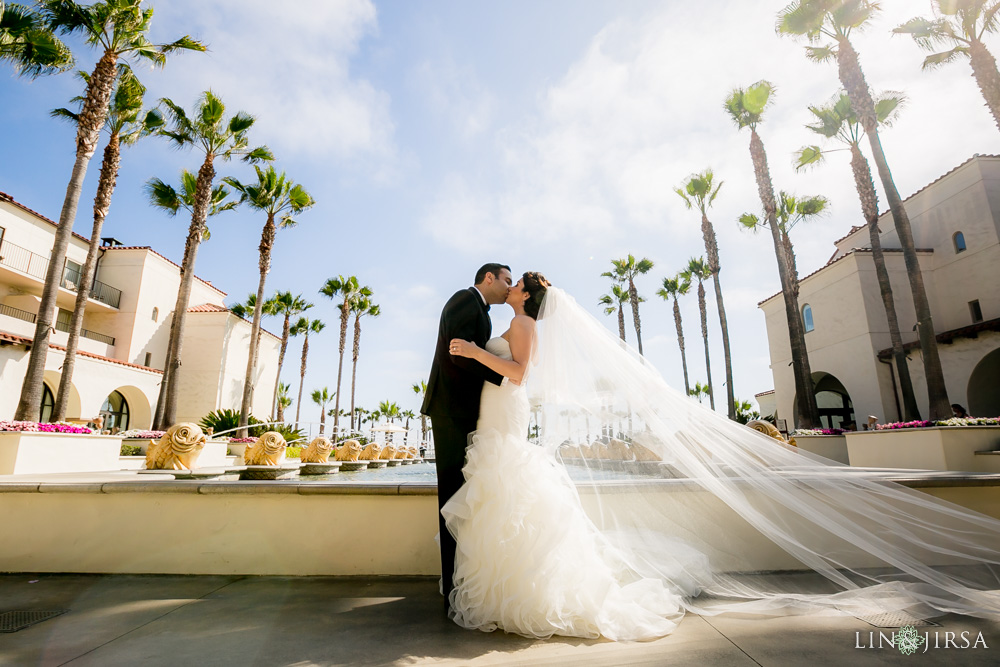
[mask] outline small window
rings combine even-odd
[[[956,254],[966,251],[966,244],[963,233],[960,231],[953,234],[953,241],[955,249]]]
[[[146,352],[145,355],[144,363],[143,365],[147,367],[151,367],[151,356],[152,358],[151,352]]]
[[[814,325],[812,309],[810,305],[806,304],[802,309],[802,316],[806,334],[814,329]]]
[[[983,321],[983,315],[980,304],[978,300],[975,300],[968,303],[973,323],[978,323]]]
[[[155,322],[159,321],[158,320],[158,316],[159,312],[157,307],[152,308],[152,320]]]
[[[54,395],[48,385],[43,383],[43,388],[41,408],[40,409],[39,422],[46,423],[50,421],[54,408]]]

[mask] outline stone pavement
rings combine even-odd
[[[653,642],[629,643],[559,638],[530,640],[500,632],[484,633],[460,629],[444,617],[436,582],[426,578],[360,578],[0,574],[0,611],[69,609],[65,614],[14,633],[0,633],[0,666],[139,666],[148,667],[210,666],[458,665],[747,665],[852,665],[1000,665],[1000,622],[953,616],[937,618],[942,627],[920,628],[939,633],[943,645],[946,632],[970,631],[970,642],[981,632],[988,648],[938,648],[908,656],[891,647],[856,649],[857,632],[867,647],[870,632],[879,630],[854,617],[786,617],[763,619],[687,616],[673,635]]]

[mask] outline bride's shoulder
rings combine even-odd
[[[535,325],[535,320],[529,316],[525,315],[516,315],[511,322],[510,326],[512,330],[517,330],[520,332],[528,333],[533,332]]]

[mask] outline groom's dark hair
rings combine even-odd
[[[497,263],[486,263],[477,272],[475,276],[474,284],[477,285],[483,282],[487,273],[491,273],[498,279],[500,270],[505,269],[509,272],[511,271],[509,266]]]

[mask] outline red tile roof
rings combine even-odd
[[[168,258],[153,249],[149,246],[102,246],[102,249],[107,250],[145,250],[159,257],[165,261],[173,265],[179,269],[180,266]],[[201,278],[196,275],[195,278],[196,279],[225,297],[227,293],[214,286],[212,283]]]
[[[162,374],[162,370],[131,363],[79,350],[75,353],[80,356],[94,359],[141,370],[158,374]],[[21,345],[31,345],[34,339],[14,334],[4,331],[0,331],[0,341]],[[63,346],[57,345],[49,343],[49,347],[53,349],[64,351],[67,349]]]
[[[770,390],[769,390],[755,394],[754,396],[757,397],[773,394],[776,393],[774,389]]]

